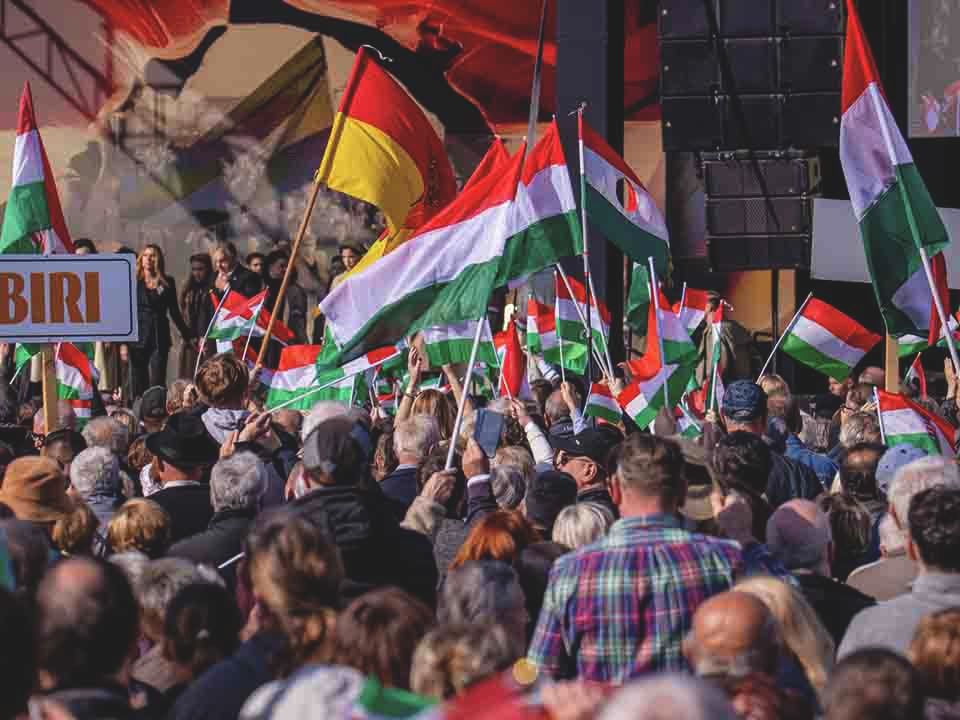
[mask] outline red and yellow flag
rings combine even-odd
[[[441,141],[421,109],[403,88],[373,60],[366,48],[360,48],[332,127],[329,141],[315,179],[335,190],[373,204],[383,212],[392,234],[407,228],[417,228],[453,199],[456,193],[454,173]]]

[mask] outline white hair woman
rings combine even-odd
[[[570,549],[574,550],[591,543],[605,536],[615,519],[609,511],[599,504],[588,502],[581,502],[564,508],[558,515],[552,530],[552,540]]]

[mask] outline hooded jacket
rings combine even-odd
[[[424,535],[399,526],[387,502],[378,487],[362,488],[357,485],[316,487],[293,503],[294,507],[330,533],[340,550],[345,572],[344,599],[348,601],[372,589],[393,585],[405,590],[431,606],[435,605],[435,591],[438,576],[431,543]]]

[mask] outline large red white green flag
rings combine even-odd
[[[782,350],[793,358],[838,381],[845,380],[864,356],[881,341],[882,337],[868,330],[851,318],[830,305],[812,297],[807,301],[788,332],[782,344]]]
[[[39,254],[72,253],[74,248],[65,221],[54,178],[38,128],[29,83],[25,83],[20,102],[13,161],[12,186],[6,204],[0,241],[0,254]]]
[[[844,62],[840,140],[840,157],[854,211],[858,220],[875,294],[889,334],[896,336],[907,334],[925,335],[931,327],[931,315],[935,313],[932,296],[921,258],[920,245],[934,262],[934,270],[944,264],[936,257],[949,243],[947,232],[894,119],[880,83],[877,69],[854,3],[847,0],[848,18]]]

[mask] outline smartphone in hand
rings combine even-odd
[[[505,415],[486,409],[478,409],[474,433],[475,440],[488,458],[493,458],[496,452],[505,420]]]

